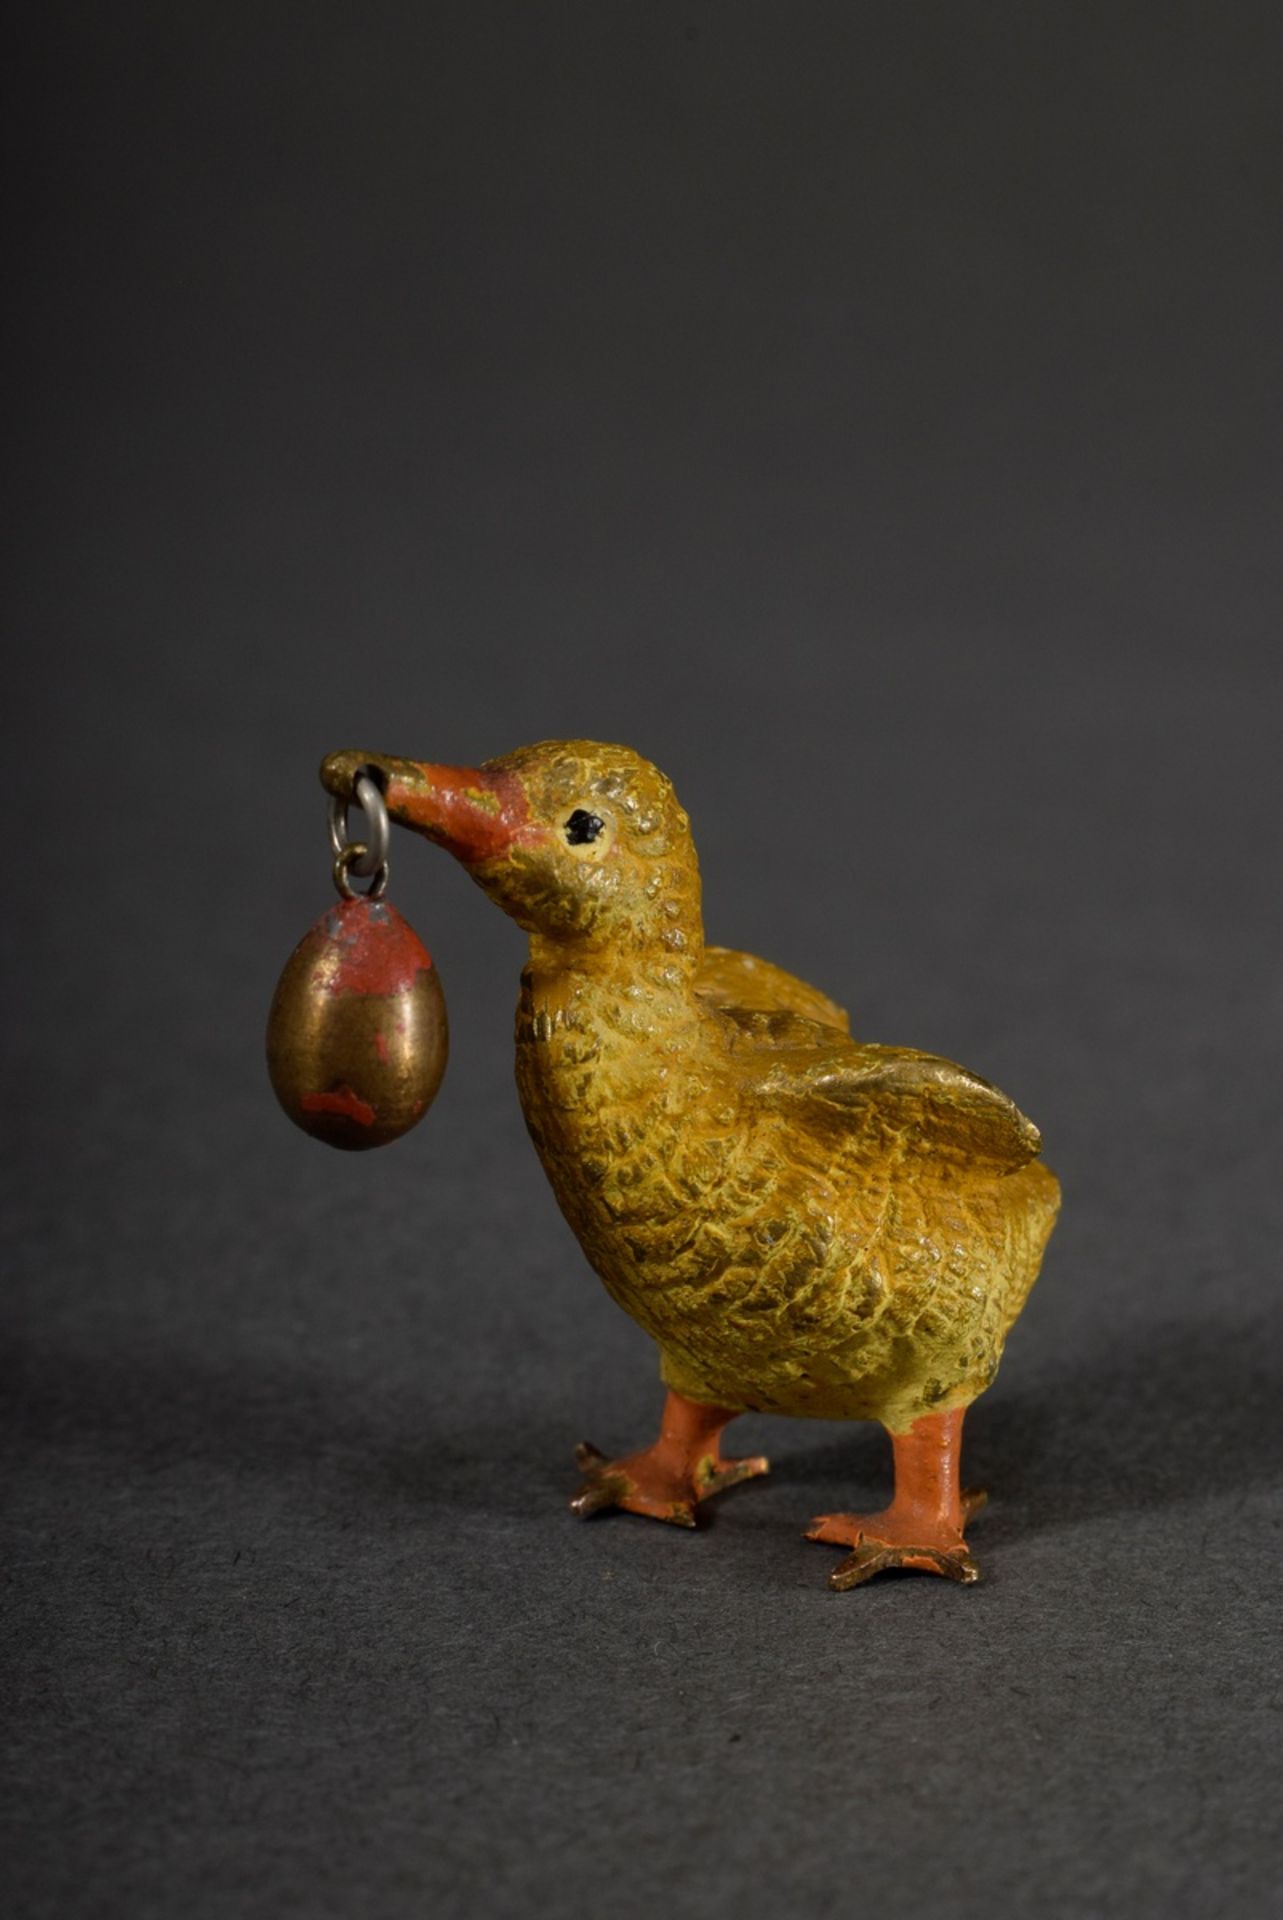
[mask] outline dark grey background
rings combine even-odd
[[[7,1205],[9,1910],[32,1915],[1265,1915],[1280,1876],[1280,908],[1280,11],[1269,5],[191,5],[18,7],[9,36],[7,733]],[[392,896],[435,948],[453,1012],[454,1060],[438,1106],[408,1143],[348,1160],[291,1132],[265,1085],[261,1028],[277,969],[330,894],[315,762],[342,744],[462,761],[577,732],[630,741],[670,771],[697,824],[713,937],[771,954],[846,1000],[862,1034],[943,1050],[999,1080],[1039,1121],[1068,1198],[1041,1284],[970,1427],[968,1477],[991,1485],[977,1590],[903,1577],[837,1597],[801,1527],[813,1510],[878,1500],[888,1464],[876,1429],[743,1422],[777,1471],[726,1498],[701,1534],[567,1515],[573,1441],[639,1445],[659,1406],[652,1351],[587,1272],[527,1146],[509,1075],[519,938],[442,854],[397,844]]]

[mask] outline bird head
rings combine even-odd
[[[357,777],[368,770],[382,787],[390,819],[449,849],[493,900],[531,935],[533,949],[542,946],[569,956],[613,952],[649,953],[673,965],[697,964],[702,947],[698,865],[687,819],[666,776],[628,748],[585,741],[551,741],[472,767],[453,767],[354,751],[335,752],[324,761],[320,776],[329,793],[350,799]]]

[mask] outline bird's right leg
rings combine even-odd
[[[691,1401],[670,1389],[667,1395],[658,1439],[647,1449],[613,1461],[585,1441],[576,1449],[576,1458],[586,1480],[570,1506],[580,1518],[613,1507],[691,1528],[696,1524],[695,1509],[701,1501],[730,1486],[768,1471],[769,1462],[761,1456],[726,1461],[720,1452],[720,1434],[736,1412]]]

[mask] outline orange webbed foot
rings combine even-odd
[[[675,1459],[662,1441],[647,1449],[614,1461],[585,1441],[576,1448],[576,1460],[585,1477],[585,1484],[571,1502],[571,1510],[581,1518],[612,1507],[687,1527],[696,1526],[696,1506],[724,1489],[769,1471],[769,1461],[763,1456],[725,1460],[716,1446],[692,1460]]]
[[[896,1489],[890,1506],[872,1516],[840,1513],[819,1516],[808,1529],[807,1538],[853,1549],[830,1576],[829,1585],[839,1591],[860,1585],[884,1570],[895,1568],[932,1573],[962,1584],[973,1584],[980,1575],[963,1535],[967,1521],[985,1505],[986,1495],[980,1490],[962,1491],[959,1482],[961,1434],[965,1408],[958,1407],[942,1414],[922,1415],[907,1428],[891,1432]]]
[[[891,1508],[868,1516],[839,1513],[818,1516],[807,1530],[807,1539],[854,1549],[829,1575],[829,1586],[839,1592],[864,1583],[883,1571],[894,1568],[938,1574],[961,1584],[973,1584],[979,1577],[979,1568],[972,1558],[962,1531],[918,1510]],[[985,1504],[985,1493],[978,1491],[962,1495],[963,1523]]]

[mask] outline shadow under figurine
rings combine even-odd
[[[581,1445],[580,1516],[612,1506],[689,1527],[701,1500],[768,1469],[765,1458],[724,1459],[720,1433],[739,1412],[881,1421],[894,1445],[895,1493],[883,1512],[819,1516],[807,1537],[851,1550],[829,1579],[840,1590],[893,1566],[976,1580],[963,1528],[984,1497],[963,1492],[959,1472],[964,1410],[993,1380],[1007,1334],[1028,1296],[1059,1208],[1059,1183],[1039,1160],[1040,1134],[1001,1091],[958,1066],[925,1053],[852,1040],[845,1013],[818,990],[754,956],[704,945],[697,859],[687,819],[667,778],[637,754],[616,745],[549,741],[469,769],[342,751],[324,761],[322,783],[344,801],[367,769],[382,786],[390,818],[447,848],[530,937],[517,1020],[517,1082],[527,1125],[563,1213],[612,1297],[658,1343],[667,1398],[656,1442],[619,1460]]]

